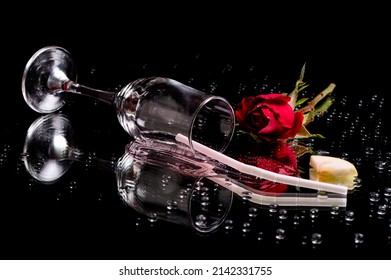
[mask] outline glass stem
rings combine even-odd
[[[113,105],[116,94],[116,92],[115,92],[100,90],[89,87],[76,83],[72,81],[69,81],[63,84],[63,90],[64,90],[78,94],[91,97],[112,105]]]
[[[107,171],[114,172],[116,168],[117,160],[116,158],[107,159],[103,159],[99,158],[93,153],[85,153],[82,151],[76,148],[71,148],[69,151],[69,158],[76,161],[83,163],[87,165],[98,169]]]

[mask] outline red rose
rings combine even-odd
[[[301,128],[303,120],[303,114],[300,112],[294,112],[291,106],[289,105],[290,97],[282,94],[271,93],[269,94],[262,94],[255,96],[245,97],[238,105],[235,113],[238,124],[240,125],[250,132],[267,141],[284,140],[295,136]]]

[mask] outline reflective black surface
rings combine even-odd
[[[310,40],[301,47],[291,48],[283,40],[261,46],[254,40],[227,36],[222,40],[191,36],[156,35],[156,40],[143,41],[142,36],[131,45],[117,44],[115,36],[101,38],[97,35],[87,35],[79,41],[63,37],[45,38],[23,45],[20,51],[5,59],[5,65],[9,65],[2,91],[0,130],[0,229],[0,259],[272,259],[388,259],[391,255],[391,188],[391,150],[388,115],[390,104],[388,77],[384,69],[389,59],[384,46],[375,40],[369,49],[357,44],[361,38],[338,40],[327,46],[321,45],[322,40]],[[254,206],[236,197],[226,223],[218,231],[208,235],[201,235],[190,229],[162,221],[152,222],[124,204],[118,196],[114,174],[87,160],[83,163],[75,162],[60,181],[52,185],[43,185],[35,181],[26,171],[21,159],[26,132],[31,123],[40,116],[24,103],[20,87],[24,66],[32,54],[40,48],[51,44],[59,45],[69,50],[75,58],[79,82],[100,89],[117,90],[134,79],[153,75],[170,77],[201,90],[226,97],[234,106],[242,97],[265,92],[290,92],[303,64],[307,63],[306,80],[310,85],[308,93],[317,93],[331,82],[336,83],[335,102],[326,114],[311,124],[311,132],[323,134],[327,139],[313,142],[314,149],[325,151],[334,156],[347,158],[357,166],[362,186],[349,194],[347,207],[334,216],[328,208],[280,208],[273,214],[267,206]],[[94,157],[115,161],[122,155],[130,137],[121,127],[111,106],[79,96],[73,96],[61,111],[71,119],[75,133],[75,142],[79,148]],[[229,148],[234,151],[241,147],[236,137]],[[8,46],[10,53],[14,47]]]

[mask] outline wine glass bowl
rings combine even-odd
[[[206,143],[211,148],[220,151],[224,151],[232,138],[234,127],[234,113],[232,108],[224,98],[206,94],[172,79],[160,77],[145,78],[138,79],[124,87],[118,94],[114,100],[118,118],[120,123],[130,135],[143,138],[150,138],[175,142],[175,138],[178,133],[185,135],[197,142]],[[189,146],[193,149],[192,142],[189,141]]]
[[[177,134],[185,135],[189,139],[188,144],[195,155],[192,139],[222,153],[231,141],[234,132],[235,122],[235,116],[233,108],[225,98],[205,93],[170,78],[160,77],[147,77],[134,80],[117,92],[104,91],[85,86],[76,82],[76,70],[75,65],[69,52],[61,47],[50,46],[38,50],[30,59],[25,68],[22,80],[22,90],[25,101],[34,110],[41,113],[48,113],[58,111],[65,103],[64,94],[71,94],[85,95],[112,105],[115,109],[119,122],[126,132],[135,138],[157,139],[173,143]]]

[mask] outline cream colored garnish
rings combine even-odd
[[[312,155],[310,159],[310,163],[309,176],[311,180],[330,183],[340,185],[346,186],[350,190],[355,189],[355,180],[358,176],[358,172],[355,166],[350,162],[346,160],[340,158],[329,156]]]

